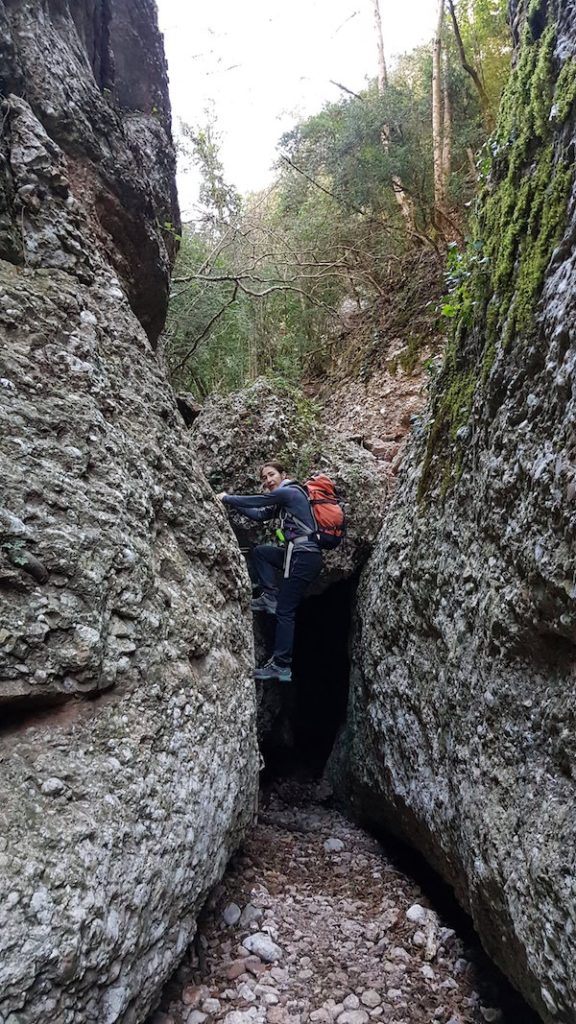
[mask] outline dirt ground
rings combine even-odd
[[[500,988],[486,967],[475,967],[476,955],[432,907],[418,885],[394,865],[376,840],[320,801],[315,783],[276,782],[261,810],[258,823],[208,903],[194,949],[167,988],[160,1008],[149,1024],[202,1024],[223,1021],[227,1024],[303,1024],[308,1021],[323,1024],[366,1024],[380,1020],[397,1024],[526,1024],[534,1019],[527,1011],[506,1016],[498,1004]]]

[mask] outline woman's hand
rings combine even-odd
[[[227,492],[221,492],[216,495],[216,497],[222,502],[227,495]]]

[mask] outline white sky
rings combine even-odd
[[[260,189],[270,181],[277,140],[301,118],[320,110],[324,102],[337,99],[344,94],[329,81],[334,80],[357,92],[378,71],[372,0],[243,0],[157,0],[169,67],[172,108],[176,133],[179,118],[193,125],[205,123],[205,109],[212,102],[222,138],[222,156],[227,179],[243,192]],[[432,0],[380,0],[387,60],[432,38],[436,3]],[[196,199],[197,180],[195,174],[178,174],[182,212],[185,219]]]

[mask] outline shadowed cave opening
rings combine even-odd
[[[264,779],[265,783],[277,775],[304,774],[320,777],[333,747],[338,731],[345,721],[350,670],[349,645],[352,611],[357,582],[357,578],[333,584],[320,595],[308,597],[298,609],[293,660],[293,680],[292,684],[268,683],[262,697],[261,712],[262,724],[260,744],[265,764]],[[267,650],[272,650],[274,634],[274,618],[262,614],[257,625]]]
[[[297,615],[292,684],[269,683],[263,693],[260,747],[265,762],[261,777],[262,802],[264,806],[276,783],[287,778],[320,780],[340,730],[345,724],[348,699],[350,664],[349,648],[353,609],[358,581],[356,577],[330,586],[323,594],[307,598],[300,607]],[[493,1019],[500,1024],[541,1024],[541,1018],[525,1001],[484,950],[469,914],[461,907],[452,889],[419,851],[374,821],[362,821],[363,827],[378,839],[384,853],[400,873],[409,876],[419,885],[430,904],[465,944],[465,957],[474,967],[478,991],[483,1004],[497,1008],[501,1015]],[[272,649],[275,619],[261,614],[258,618],[257,630],[268,651]],[[333,798],[329,795],[321,802],[334,807]]]

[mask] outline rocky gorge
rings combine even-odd
[[[571,3],[513,4],[518,55],[493,145],[492,169],[481,203],[478,232],[487,257],[462,302],[470,305],[450,346],[421,440],[415,439],[374,553],[360,582],[353,642],[349,724],[334,767],[345,797],[364,822],[386,824],[410,839],[450,883],[469,912],[486,948],[546,1021],[575,1021],[574,934],[574,788],[575,498],[574,253],[576,194],[574,179],[576,34]]]
[[[342,725],[327,771],[338,806],[379,835],[388,829],[418,848],[455,891],[489,954],[547,1023],[574,1024],[574,763],[575,485],[574,306],[576,36],[572,0],[512,3],[517,55],[480,200],[478,231],[484,260],[472,254],[456,327],[426,410],[406,450],[395,492],[345,415],[346,386],[338,390],[338,417],[321,422],[301,394],[260,380],[240,394],[209,400],[188,427],[168,381],[160,344],[179,223],[166,70],[153,0],[0,0],[0,327],[0,454],[3,478],[0,499],[0,889],[0,1024],[137,1024],[155,1010],[165,983],[188,955],[203,906],[213,909],[223,892],[253,907],[243,879],[213,891],[242,843],[257,913],[239,938],[213,923],[213,979],[174,1002],[168,994],[155,1020],[187,1021],[366,1024],[370,1019],[450,1023],[500,1019],[482,1012],[462,949],[409,882],[383,894],[382,878],[396,886],[396,872],[373,841],[317,805],[297,808],[274,797],[255,834],[260,739],[269,749],[329,749]],[[269,644],[266,622],[251,630],[250,581],[242,551],[259,533],[228,522],[214,490],[254,491],[262,459],[282,457],[299,476],[324,467],[335,477],[351,519],[348,543],[329,556],[317,592],[301,607],[294,693],[254,690],[253,661]],[[279,926],[296,928],[287,963],[269,969],[248,932],[281,941]],[[409,426],[398,409],[392,439],[381,442],[392,462]],[[343,953],[330,940],[340,924],[339,900],[346,904]],[[410,414],[422,411],[419,387],[406,390]],[[373,414],[369,437],[388,437]],[[357,860],[368,881],[347,877]],[[326,900],[310,890],[326,884]]]
[[[59,1023],[142,1021],[194,934],[197,914],[254,815],[257,780],[252,640],[247,572],[224,516],[198,466],[155,347],[166,310],[178,215],[166,71],[154,2],[1,3],[0,8],[2,135],[0,146],[0,450],[2,481],[0,520],[0,784],[2,791],[0,843],[0,1020],[9,1024],[53,1020]]]

